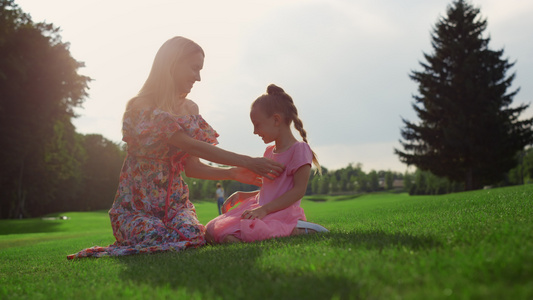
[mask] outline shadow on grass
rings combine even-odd
[[[297,270],[282,270],[260,264],[260,260],[264,250],[257,242],[246,246],[237,248],[229,246],[208,246],[200,250],[189,250],[179,253],[167,253],[150,255],[145,259],[137,259],[133,257],[117,258],[128,267],[122,273],[124,280],[132,281],[151,286],[168,287],[179,293],[187,293],[192,299],[194,295],[200,298],[219,299],[329,299],[335,296],[343,299],[347,297],[348,293],[353,294],[353,289],[357,287],[357,283],[343,277],[327,275],[322,275],[316,272],[304,273]]]
[[[32,219],[18,219],[14,220],[0,220],[0,235],[15,234],[41,233],[55,232],[60,230],[59,227],[60,224],[66,221],[60,220],[54,220]]]
[[[383,231],[367,231],[363,232],[337,233],[328,233],[321,238],[328,240],[330,245],[340,247],[344,247],[348,246],[355,247],[364,247],[368,249],[376,249],[381,250],[385,248],[396,247],[402,247],[409,248],[413,250],[417,250],[431,248],[437,248],[441,246],[440,242],[431,237],[422,236],[418,236],[402,233],[387,233]]]
[[[334,233],[312,236],[300,236],[246,244],[207,246],[200,249],[192,249],[177,253],[164,253],[158,254],[115,258],[126,266],[122,274],[123,279],[155,287],[168,287],[176,291],[185,292],[189,295],[198,295],[202,298],[246,299],[330,299],[365,298],[365,291],[361,291],[361,281],[352,276],[337,271],[336,267],[345,267],[342,262],[335,262],[309,252],[301,253],[293,249],[312,248],[316,245],[317,249],[332,247],[339,248],[372,248],[380,250],[389,247],[407,247],[415,249],[439,246],[436,242],[428,238],[420,238],[403,234],[391,234],[377,231],[360,233]],[[314,272],[308,267],[312,264],[326,266],[333,264],[335,267],[320,267]],[[303,255],[305,263],[290,264],[291,256],[301,260]],[[281,263],[272,264],[264,261],[278,260],[277,255],[281,255],[280,259]],[[286,266],[282,261],[289,260]]]

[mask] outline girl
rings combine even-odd
[[[254,127],[254,133],[261,137],[266,144],[274,141],[275,145],[267,146],[264,156],[285,165],[285,169],[280,176],[272,180],[264,177],[260,191],[248,192],[237,192],[230,196],[225,202],[222,209],[224,213],[211,221],[206,225],[206,240],[212,243],[249,242],[277,237],[313,232],[327,232],[327,229],[317,224],[305,222],[306,218],[303,210],[300,206],[300,199],[304,196],[307,186],[312,163],[321,171],[316,156],[307,143],[307,134],[299,117],[292,99],[283,89],[272,84],[267,87],[267,93],[255,100],[251,107],[250,117]],[[301,135],[303,142],[297,140],[292,133],[291,126],[292,122]],[[227,211],[238,203],[242,204],[229,212]]]

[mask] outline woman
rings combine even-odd
[[[261,185],[261,176],[273,179],[283,171],[282,165],[266,158],[255,158],[230,152],[214,146],[217,142],[218,133],[200,116],[198,106],[191,100],[186,98],[194,83],[201,80],[200,74],[204,61],[204,53],[201,47],[192,41],[183,37],[174,37],[163,44],[156,55],[149,76],[138,94],[128,102],[123,118],[123,141],[127,143],[127,156],[121,171],[119,185],[113,205],[109,212],[114,235],[116,239],[115,243],[107,247],[91,247],[66,258],[114,256],[174,250],[178,251],[190,247],[197,247],[205,244],[205,227],[198,221],[194,206],[189,200],[188,188],[181,176],[182,170],[190,177],[212,180],[237,180],[248,184]],[[201,163],[200,158],[224,165],[235,166],[235,168],[217,168]]]

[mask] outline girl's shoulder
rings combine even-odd
[[[289,149],[289,151],[298,153],[301,152],[311,152],[311,148],[310,148],[309,144],[303,141],[296,141]]]

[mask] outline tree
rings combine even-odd
[[[369,184],[368,176],[365,174],[361,174],[357,177],[357,181],[358,191],[361,192],[366,192],[370,191]]]
[[[120,172],[126,154],[119,145],[105,138],[99,134],[92,134],[84,135],[78,134],[79,139],[81,139],[83,147],[85,151],[85,160],[81,171],[82,177],[82,182],[80,185],[80,194],[77,198],[76,207],[69,207],[69,209],[89,211],[99,209],[107,209],[112,205],[119,181]]]
[[[73,59],[70,55],[67,43],[61,42],[59,30],[51,24],[41,23],[33,23],[29,15],[25,14],[12,0],[0,0],[0,139],[2,143],[0,150],[0,217],[17,217],[41,214],[50,209],[49,202],[63,195],[56,189],[71,178],[64,177],[76,170],[76,163],[69,159],[67,167],[54,166],[58,158],[64,159],[66,155],[76,155],[75,139],[71,119],[74,115],[74,108],[80,106],[86,96],[87,85],[90,79],[76,73],[84,64]]]
[[[529,179],[533,179],[533,148],[529,148],[522,156],[522,160],[524,176],[528,177]]]
[[[531,179],[533,178],[533,148],[530,148],[517,154],[516,157],[517,165],[512,169],[508,172],[506,181],[501,183],[503,185],[517,185],[522,184],[531,183]]]
[[[409,192],[411,191],[411,187],[413,186],[413,174],[410,173],[406,171],[403,177],[405,179],[403,180],[404,186],[404,191]]]
[[[379,177],[377,171],[373,170],[372,169],[368,175],[369,185],[370,190],[373,191],[378,191],[379,189]]]
[[[329,193],[330,192],[329,185],[329,175],[323,175],[323,176],[319,178],[318,194],[324,195]]]
[[[31,212],[50,212],[65,211],[75,209],[79,199],[80,190],[83,183],[83,164],[86,160],[86,152],[80,136],[75,132],[75,128],[71,123],[69,117],[64,117],[63,120],[57,120],[54,126],[54,131],[53,138],[47,141],[44,151],[44,172],[40,174],[46,176],[46,180],[38,180],[44,186],[37,186],[36,182],[32,186],[44,192],[40,192],[40,201],[32,204]],[[101,162],[95,162],[99,167],[103,167]]]
[[[402,162],[451,180],[465,183],[465,190],[476,189],[488,184],[500,181],[508,170],[515,166],[514,156],[527,145],[533,143],[533,119],[519,120],[520,114],[530,106],[523,104],[513,108],[509,106],[519,89],[508,92],[515,75],[506,76],[507,71],[515,65],[502,58],[503,50],[496,51],[490,50],[488,46],[490,39],[482,36],[487,26],[487,21],[479,16],[479,10],[463,0],[456,0],[448,7],[447,16],[438,21],[432,35],[433,54],[423,54],[427,63],[420,63],[423,71],[413,71],[409,77],[419,85],[413,108],[421,121],[417,124],[402,119],[406,127],[401,130],[403,151],[394,149]]]
[[[339,192],[339,182],[336,177],[335,174],[331,174],[329,185],[329,192],[331,193],[335,193]]]
[[[310,180],[311,190],[311,194],[318,194],[320,181],[320,177],[316,176],[312,176],[312,179]]]
[[[385,171],[385,176],[384,180],[385,186],[387,190],[391,190],[393,188],[394,180],[394,175],[391,171],[387,171],[386,173]]]

